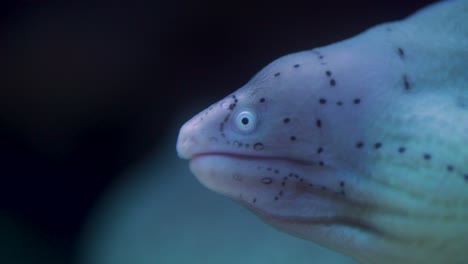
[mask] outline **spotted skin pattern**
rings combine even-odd
[[[190,168],[202,184],[217,192],[235,199],[277,228],[347,254],[364,263],[466,263],[468,256],[468,130],[468,0],[437,3],[401,21],[382,24],[350,39],[326,46],[284,56],[271,63],[241,88],[188,121],[181,129],[177,144],[178,156],[190,160]]]

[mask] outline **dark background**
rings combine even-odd
[[[296,0],[276,1],[169,0],[102,1],[67,1],[32,0],[1,2],[0,7],[0,183],[1,211],[0,232],[1,260],[8,259],[10,263],[23,263],[20,258],[51,263],[71,263],[77,235],[88,212],[103,191],[126,168],[163,144],[159,139],[180,124],[181,116],[189,117],[194,114],[193,107],[200,107],[200,102],[212,103],[244,84],[255,73],[274,59],[285,54],[324,45],[350,37],[375,24],[403,18],[431,1],[300,1]]]

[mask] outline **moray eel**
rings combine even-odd
[[[468,1],[446,1],[429,6],[405,19],[376,26],[352,38],[326,46],[284,56],[269,64],[241,88],[194,117],[181,128],[177,144],[179,157],[190,160],[190,169],[206,187],[240,202],[266,221],[279,229],[351,256],[362,263],[468,263]]]

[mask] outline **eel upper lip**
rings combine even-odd
[[[200,153],[196,153],[192,155],[190,159],[195,159],[200,157],[213,156],[222,156],[235,158],[237,159],[256,160],[285,161],[291,163],[298,164],[304,166],[309,166],[316,165],[316,164],[310,161],[309,161],[298,159],[288,157],[276,156],[271,156],[253,155],[236,153],[224,152],[202,152]]]

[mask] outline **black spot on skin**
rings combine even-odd
[[[259,101],[260,103],[264,103],[265,102],[265,98],[260,98]]]
[[[336,81],[333,79],[330,80],[330,85],[333,86],[337,85],[336,84]]]
[[[327,76],[331,76],[332,72],[331,74],[331,71],[326,70],[328,71],[325,72]]]
[[[257,150],[263,150],[264,149],[264,145],[262,143],[258,142],[254,144],[254,149]]]
[[[291,141],[295,141],[296,139],[296,137],[295,136],[291,136],[290,139]]]
[[[277,196],[274,197],[275,201],[276,201],[280,198]]]
[[[381,148],[382,144],[379,142],[378,142],[374,144],[374,148],[377,149]]]
[[[273,75],[276,77],[280,76],[280,73],[278,72]]]
[[[255,198],[251,201],[254,203],[256,203],[256,198]]]
[[[229,109],[229,110],[233,110],[235,108],[236,104],[232,103],[234,104],[230,104]]]
[[[464,180],[468,181],[468,174],[464,174]]]
[[[404,86],[405,91],[406,90],[408,90],[412,87],[410,87],[410,82],[409,84],[408,78],[406,74],[405,73],[402,77],[403,82]]]
[[[364,143],[360,141],[358,141],[355,146],[357,147],[355,148],[359,148],[359,149],[363,147],[364,145]]]
[[[300,67],[300,64],[296,64],[295,63],[294,68],[296,68]]]
[[[452,165],[448,165],[447,168],[448,171],[451,172],[455,169],[454,168]]]
[[[398,50],[398,54],[402,60],[403,59],[404,59],[405,54],[403,49],[399,47],[398,46],[397,52]]]
[[[399,147],[398,150],[399,153],[404,153],[406,150],[406,148],[404,147]]]
[[[275,169],[274,172],[276,174],[280,173],[279,172],[279,170]]]
[[[316,121],[316,125],[319,129],[320,127],[321,129],[322,123],[320,119],[317,119]]]
[[[291,118],[284,118],[283,121],[285,124],[288,123],[289,123],[290,119]]]
[[[281,185],[284,186],[285,186],[285,182],[282,182]]]
[[[340,101],[336,101],[338,102],[336,103],[338,106],[342,106],[344,104]]]
[[[359,104],[361,101],[361,99],[357,98],[353,100],[354,105],[355,104]]]
[[[323,166],[322,167],[324,166],[324,162],[323,161],[319,161],[319,166]]]
[[[319,59],[323,59],[325,57],[323,55],[319,55]]]
[[[345,184],[344,181],[340,181],[340,187],[344,187]]]
[[[430,160],[431,159],[431,155],[426,153],[426,154],[423,155],[423,158],[426,160]]]
[[[302,182],[305,180],[302,178],[300,178],[299,181]]]
[[[326,104],[327,100],[323,98],[320,98],[319,101],[320,104]]]
[[[261,179],[261,181],[263,184],[267,184],[267,185],[272,183],[273,182],[272,178],[266,177],[265,177]]]
[[[238,103],[238,99],[235,99],[234,102],[237,103]]]
[[[317,150],[317,154],[319,154],[323,152],[323,148],[321,147],[320,146]]]

